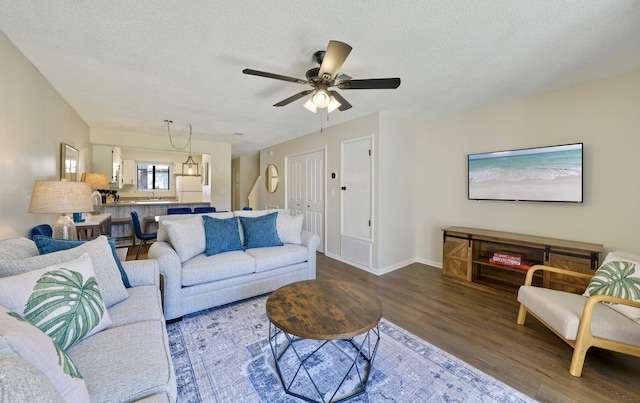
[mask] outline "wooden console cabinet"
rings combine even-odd
[[[526,275],[526,270],[515,267],[491,263],[494,252],[505,251],[520,255],[525,259],[534,263],[556,267],[578,272],[593,274],[598,267],[603,245],[534,236],[497,231],[459,227],[448,227],[443,229],[443,262],[442,273],[444,279],[468,285],[494,293],[515,296]],[[553,273],[546,273],[534,279],[539,286],[581,294],[587,287],[589,281],[579,281]]]

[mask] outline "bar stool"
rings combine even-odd
[[[116,245],[118,246],[136,246],[136,241],[135,232],[133,226],[133,220],[129,217],[123,217],[121,218],[112,218],[111,222],[112,228],[112,234],[115,238],[116,244],[120,240],[128,240],[128,242],[122,245]]]
[[[136,237],[141,241],[138,248],[136,255],[136,260],[138,259],[143,244],[147,243],[147,241],[151,241],[157,239],[157,233],[146,233],[142,232],[140,221],[137,212],[133,211],[132,210],[131,215]]]

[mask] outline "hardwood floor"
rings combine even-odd
[[[327,257],[318,253],[317,277],[323,279],[338,279],[355,283],[367,288],[381,300],[384,310],[383,317],[505,383],[540,401],[549,402],[615,402],[640,401],[640,358],[593,348],[588,351],[581,379],[572,377],[568,370],[573,349],[532,317],[528,316],[525,326],[516,325],[518,306],[517,300],[498,296],[453,283],[443,282],[440,269],[420,264],[414,264],[382,276],[377,276]]]

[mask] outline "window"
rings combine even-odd
[[[137,164],[137,190],[169,190],[170,178],[170,165],[165,163],[145,162],[141,162]]]

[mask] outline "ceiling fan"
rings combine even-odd
[[[250,69],[244,69],[242,73],[291,82],[310,86],[314,89],[304,90],[273,105],[277,107],[284,106],[307,95],[312,94],[308,101],[303,105],[315,114],[318,108],[328,108],[328,113],[336,109],[344,111],[349,109],[353,106],[336,91],[329,89],[333,87],[343,90],[366,89],[393,89],[398,88],[401,82],[400,78],[386,78],[364,79],[355,80],[345,75],[338,75],[339,71],[353,47],[342,42],[331,40],[325,51],[318,51],[314,53],[314,59],[321,66],[309,69],[306,73],[306,80]]]

